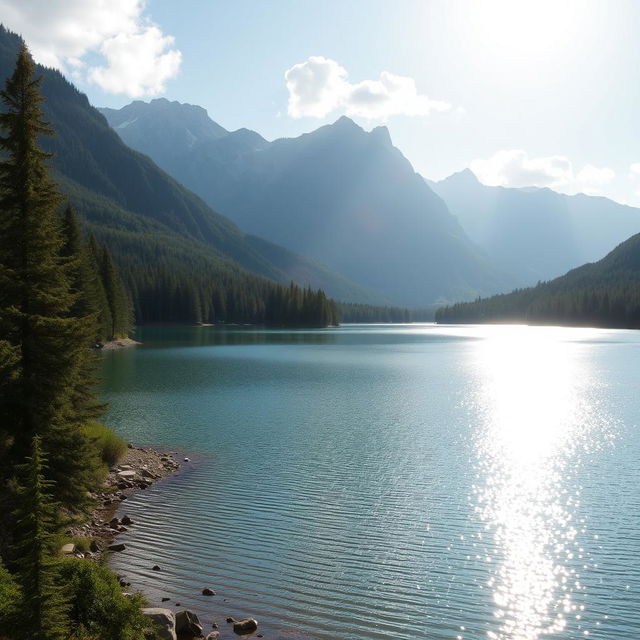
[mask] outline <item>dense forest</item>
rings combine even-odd
[[[60,551],[68,525],[85,519],[92,504],[91,491],[99,485],[116,451],[126,449],[126,444],[97,422],[104,409],[97,396],[97,352],[89,347],[96,341],[128,333],[131,324],[130,304],[108,252],[92,239],[84,240],[72,209],[59,213],[63,199],[47,167],[48,154],[39,146],[40,137],[54,134],[42,117],[40,79],[34,79],[34,63],[23,45],[15,69],[0,96],[3,107],[0,117],[0,394],[0,630],[2,640],[150,640],[156,637],[141,611],[142,597],[124,595],[115,576],[101,565],[83,558],[63,558]]]
[[[431,309],[413,309],[390,306],[381,306],[353,303],[341,303],[337,304],[338,317],[340,322],[349,323],[400,323],[423,322],[432,322],[434,318],[434,311]]]
[[[502,322],[622,328],[640,328],[640,233],[627,240],[598,262],[585,265],[549,282],[543,282],[534,287],[516,290],[511,293],[499,295],[466,303],[460,303],[439,309],[436,313],[436,321],[442,323],[498,323]]]

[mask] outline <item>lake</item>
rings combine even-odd
[[[425,325],[350,325],[328,330],[268,330],[253,328],[187,327],[144,328],[138,333],[145,346],[104,354],[105,397],[110,403],[106,422],[131,441],[189,453],[186,471],[130,498],[122,508],[137,524],[119,538],[128,549],[112,557],[112,567],[126,575],[157,607],[164,596],[220,624],[223,639],[233,636],[224,618],[255,616],[266,639],[367,640],[390,639],[516,640],[635,639],[640,633],[640,333],[631,331],[507,326],[443,326]],[[199,595],[204,586],[217,591],[213,599]]]

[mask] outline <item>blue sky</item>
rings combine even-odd
[[[213,119],[229,129],[248,127],[271,139],[302,134],[347,113],[366,129],[386,123],[396,144],[424,176],[438,179],[469,165],[486,183],[510,186],[538,185],[572,193],[583,190],[640,206],[640,4],[631,0],[534,0],[364,0],[311,2],[306,0],[187,0],[112,0],[108,3],[90,0],[0,0],[0,20],[26,37],[37,59],[62,68],[97,106],[120,107],[134,99],[160,97],[203,105]]]

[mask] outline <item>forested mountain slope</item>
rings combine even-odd
[[[577,326],[640,328],[640,233],[621,244],[598,262],[584,265],[569,272],[563,276],[536,286],[467,303],[461,303],[439,309],[436,313],[436,321],[443,323],[482,323],[509,322],[539,324],[563,324]]]
[[[54,156],[51,162],[60,186],[82,218],[85,228],[94,233],[99,241],[107,244],[131,290],[153,285],[147,295],[164,296],[167,307],[183,304],[178,299],[196,296],[201,299],[216,289],[218,298],[223,298],[229,290],[255,301],[259,291],[268,286],[251,271],[285,284],[293,280],[304,286],[320,287],[341,300],[380,301],[368,292],[327,269],[289,251],[243,232],[230,220],[210,209],[202,200],[160,169],[147,157],[127,147],[109,126],[102,115],[90,105],[86,97],[56,71],[38,66],[38,72],[44,76],[42,91],[46,99],[42,107],[57,135],[41,141]],[[21,40],[18,36],[0,27],[0,78],[4,80],[12,71]],[[138,307],[138,319],[144,321],[145,316]],[[179,296],[176,290],[186,291]]]

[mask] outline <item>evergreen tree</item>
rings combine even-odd
[[[101,262],[101,275],[111,315],[112,322],[110,339],[125,337],[131,332],[132,326],[132,306],[108,250],[104,247],[102,251]]]
[[[95,237],[91,235],[88,242],[86,256],[93,281],[90,286],[91,291],[90,295],[95,295],[95,304],[99,308],[98,325],[98,342],[104,342],[109,340],[112,334],[113,326],[113,322],[110,308],[106,293],[102,279],[100,264],[100,252]]]
[[[52,454],[49,474],[56,482],[56,495],[78,501],[86,494],[91,472],[82,454],[86,443],[81,430],[75,404],[77,389],[86,373],[87,346],[92,338],[93,322],[70,315],[76,299],[71,290],[67,260],[61,256],[63,248],[58,212],[61,199],[50,177],[46,161],[49,156],[39,148],[39,136],[53,134],[41,114],[40,79],[33,79],[34,64],[26,47],[22,45],[14,72],[0,93],[4,109],[0,116],[0,193],[0,332],[3,342],[0,346],[0,367],[9,363],[9,382],[0,386],[0,422],[6,430],[6,457],[9,464],[0,473],[4,473],[29,453],[33,436],[41,435],[45,446]]]
[[[40,437],[36,435],[32,441],[32,454],[19,469],[23,478],[19,489],[16,515],[18,538],[18,581],[22,590],[22,605],[21,618],[24,622],[23,636],[40,640],[62,640],[66,637],[68,604],[61,587],[55,583],[58,576],[59,564],[56,558],[55,535],[59,529],[57,513],[58,507],[51,495],[52,482],[45,479],[46,458],[42,450]]]

